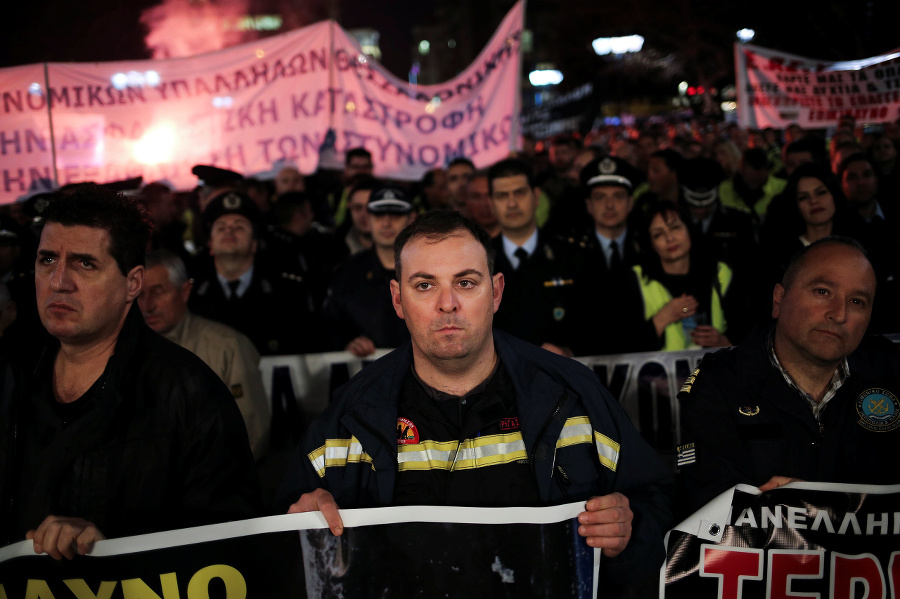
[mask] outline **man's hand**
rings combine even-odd
[[[64,558],[73,559],[75,554],[84,555],[91,551],[95,542],[107,539],[103,534],[92,522],[79,518],[64,517],[49,515],[37,528],[26,533],[26,539],[32,539],[35,553],[46,553],[57,560]]]
[[[338,511],[339,509],[333,497],[327,490],[319,488],[312,492],[304,494],[300,497],[298,501],[291,505],[287,513],[302,513],[314,511],[320,511],[325,519],[332,533],[336,536],[340,536],[343,531],[343,525]]]
[[[585,538],[589,546],[602,549],[605,557],[614,557],[620,554],[626,547],[630,539],[632,530],[633,513],[630,508],[628,499],[619,492],[608,495],[590,498],[586,503],[586,511],[578,515],[579,526],[578,533]]]
[[[374,353],[376,348],[372,340],[364,336],[359,336],[351,341],[345,348],[345,351],[352,353],[355,357],[365,357]]]
[[[758,488],[763,493],[792,482],[803,482],[802,479],[779,476],[773,476],[765,483]]]

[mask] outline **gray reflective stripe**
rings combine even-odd
[[[610,438],[602,434],[595,431],[594,435],[596,443],[595,443],[601,463],[612,471],[616,470],[619,456],[620,444],[614,441]]]
[[[468,439],[460,443],[427,441],[412,445],[401,445],[398,449],[398,469],[403,470],[462,470],[508,463],[515,460],[528,459],[524,443],[519,432]]]
[[[357,463],[362,462],[371,463],[372,459],[363,449],[359,441],[355,436],[350,439],[328,439],[324,445],[309,453],[308,458],[320,477],[324,477],[325,469],[329,467],[342,467],[349,463]]]

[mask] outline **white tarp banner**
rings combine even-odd
[[[739,125],[745,128],[783,128],[792,123],[808,128],[824,128],[837,125],[840,117],[846,114],[852,115],[859,123],[878,123],[896,120],[900,113],[900,52],[896,51],[883,55],[855,61],[829,62],[802,57],[748,44],[735,44],[735,66],[737,89]]]
[[[197,184],[189,169],[195,164],[212,164],[247,174],[270,173],[275,163],[289,160],[309,175],[318,167],[320,149],[330,128],[335,132],[333,149],[338,156],[350,147],[364,146],[373,154],[376,176],[412,180],[458,156],[467,156],[481,168],[506,156],[515,142],[511,133],[515,115],[524,4],[516,4],[479,57],[461,76],[438,86],[410,86],[361,53],[354,39],[332,22],[323,22],[286,34],[200,56],[171,60],[33,65],[0,70],[0,204],[25,194],[36,178],[56,178],[59,185],[84,181],[107,182],[143,175],[144,182],[165,179],[185,190]]]

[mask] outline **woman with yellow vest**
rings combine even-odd
[[[692,248],[690,233],[686,224],[688,217],[675,205],[665,202],[648,205],[645,215],[647,219],[649,245],[652,249],[642,264],[633,267],[643,302],[644,318],[653,328],[658,339],[658,348],[668,351],[702,347],[722,347],[732,345],[725,334],[727,327],[725,297],[731,284],[732,271],[725,263],[705,260],[698,248]]]

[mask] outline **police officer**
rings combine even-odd
[[[773,293],[772,312],[776,324],[758,330],[742,344],[707,356],[685,383],[679,395],[683,445],[678,448],[684,508],[691,512],[737,483],[751,484],[765,491],[795,480],[874,484],[900,483],[900,470],[884,463],[900,446],[900,361],[896,346],[879,338],[862,341],[871,317],[876,285],[874,271],[859,243],[847,238],[827,237],[797,252]]]
[[[391,187],[382,187],[372,191],[367,206],[373,243],[371,248],[352,255],[335,273],[323,309],[326,324],[330,334],[332,349],[348,351],[360,357],[372,354],[376,348],[395,348],[409,339],[408,331],[393,309],[390,294],[390,282],[394,277],[394,241],[401,230],[415,219],[413,207],[404,191]]]
[[[226,192],[214,198],[202,215],[210,234],[209,252],[212,258],[211,265],[197,274],[189,303],[191,312],[229,325],[248,336],[262,355],[303,353],[323,349],[325,340],[314,316],[314,303],[307,284],[301,275],[284,271],[274,271],[258,258],[257,229],[260,217],[256,204],[247,196],[238,192]]]
[[[534,185],[532,171],[528,164],[518,159],[506,159],[492,166],[487,175],[491,202],[502,232],[492,240],[496,256],[496,269],[505,275],[507,299],[495,315],[494,326],[527,341],[559,354],[573,356],[571,346],[577,332],[572,323],[573,307],[577,299],[577,274],[582,262],[582,255],[578,247],[563,240],[552,239],[537,228],[535,215],[538,205],[539,190]]]

